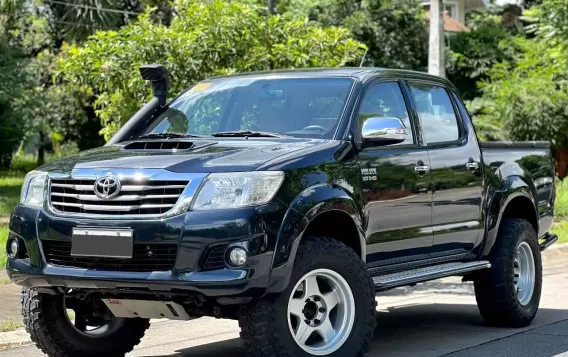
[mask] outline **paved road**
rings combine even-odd
[[[378,297],[379,302],[378,327],[369,357],[429,357],[440,356],[463,357],[477,356],[490,357],[537,357],[568,356],[568,258],[566,263],[557,261],[547,266],[541,309],[533,325],[524,329],[501,329],[484,326],[476,307],[470,283],[461,283],[456,277],[419,285],[413,288],[396,289]],[[238,327],[235,322],[205,318],[199,320],[184,322],[158,321],[153,324],[146,337],[130,356],[145,357],[217,357],[222,356],[245,357],[244,350],[238,336]],[[41,357],[41,353],[32,345],[1,352],[0,357]]]

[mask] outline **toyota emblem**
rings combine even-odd
[[[106,176],[100,178],[95,181],[94,187],[94,191],[97,197],[102,199],[107,200],[111,199],[115,197],[120,193],[121,187],[119,180],[113,176]]]

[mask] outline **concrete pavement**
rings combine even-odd
[[[506,329],[486,327],[478,313],[471,283],[461,283],[458,278],[450,278],[418,285],[413,288],[395,289],[379,296],[378,325],[369,357],[431,357],[440,356],[463,357],[477,356],[490,357],[550,357],[568,353],[568,262],[567,247],[546,253],[545,262],[545,275],[541,308],[532,326],[524,329]],[[246,357],[239,337],[237,322],[205,318],[187,322],[157,321],[153,323],[144,340],[129,356],[144,357],[217,357],[221,356]],[[30,345],[0,352],[0,357],[38,357],[43,355],[34,347]]]
[[[19,306],[20,304],[21,287],[14,285],[9,284],[5,285],[0,284],[0,323],[9,320],[14,320],[21,321],[21,315]],[[0,282],[8,280],[6,272],[2,269],[0,272]]]

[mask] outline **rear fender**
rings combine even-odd
[[[485,257],[489,255],[496,241],[499,229],[505,212],[513,200],[521,197],[531,202],[531,211],[527,214],[533,218],[537,225],[536,230],[538,233],[538,218],[536,197],[536,191],[532,182],[521,176],[515,175],[506,178],[503,182],[502,188],[494,191],[493,196],[488,200],[489,204],[489,211],[486,217],[486,235],[485,243],[481,252],[481,256]]]

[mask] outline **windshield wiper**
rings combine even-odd
[[[241,131],[233,131],[219,132],[211,134],[211,136],[216,137],[280,137],[278,138],[285,137],[290,137],[288,136],[276,133],[268,132],[244,130],[243,130]]]
[[[166,138],[164,139],[173,138],[200,138],[203,136],[197,135],[174,132],[169,132],[167,133],[151,133],[142,135],[138,137],[139,139],[152,138]]]

